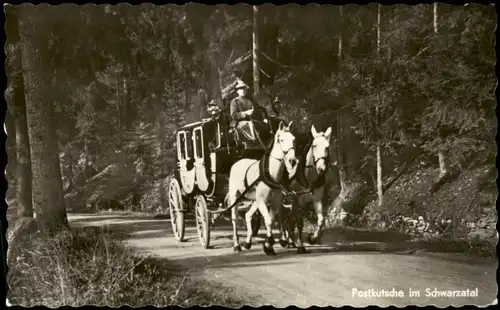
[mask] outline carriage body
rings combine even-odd
[[[225,207],[230,170],[233,164],[242,158],[252,158],[257,159],[263,156],[265,149],[251,144],[245,150],[237,146],[234,136],[230,132],[229,122],[228,111],[223,111],[216,117],[205,118],[199,121],[188,124],[178,129],[175,133],[176,163],[177,167],[173,175],[169,177],[168,185],[168,193],[170,216],[174,237],[179,241],[183,241],[184,235],[184,214],[189,213],[195,213],[198,235],[203,247],[208,248],[210,236],[210,225],[214,214],[219,214]],[[260,224],[260,216],[259,221],[255,223],[257,231]],[[271,122],[279,122],[274,117]]]
[[[221,181],[219,180],[223,175],[228,173],[227,164],[221,163],[229,163],[229,168],[235,158],[234,149],[230,144],[227,137],[227,133],[223,125],[218,121],[214,119],[204,119],[201,121],[186,125],[176,131],[177,168],[175,173],[181,185],[183,191],[186,196],[194,196],[201,193],[207,197],[219,196],[221,189]]]

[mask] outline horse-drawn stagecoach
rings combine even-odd
[[[266,146],[255,131],[255,139],[237,142],[230,121],[228,108],[216,111],[209,117],[186,125],[176,130],[177,167],[173,175],[169,176],[167,183],[169,208],[173,234],[178,241],[183,241],[185,228],[185,214],[192,212],[195,216],[198,236],[201,244],[204,248],[208,248],[210,243],[210,230],[218,216],[231,208],[227,203],[227,195],[229,175],[232,165],[240,159],[245,158],[260,159],[264,154]],[[270,132],[279,125],[280,119],[267,115],[266,111],[262,108],[259,113],[265,120]],[[257,213],[252,222],[254,236],[260,227],[261,218]]]
[[[255,126],[251,126],[253,139],[243,141],[233,134],[235,128],[230,119],[228,108],[221,110],[215,109],[210,117],[186,125],[176,131],[177,168],[167,183],[170,217],[174,236],[179,241],[183,241],[185,228],[185,214],[189,212],[194,213],[199,241],[204,248],[208,248],[210,243],[210,231],[219,215],[231,210],[233,227],[234,251],[241,251],[237,233],[236,220],[239,210],[246,211],[247,238],[243,246],[248,250],[251,246],[251,240],[258,232],[263,217],[265,221],[267,234],[263,246],[266,254],[274,255],[271,227],[276,213],[282,214],[283,193],[289,190],[283,186],[283,180],[294,181],[304,188],[303,192],[312,194],[315,210],[318,217],[318,225],[310,241],[317,241],[324,223],[323,211],[324,183],[324,174],[329,161],[328,149],[331,129],[318,133],[313,125],[310,133],[304,133],[306,142],[299,150],[298,159],[295,153],[295,136],[291,132],[291,124],[276,117],[270,117],[265,110],[257,106],[253,114],[259,116],[252,122],[259,122],[265,132],[254,130]],[[300,207],[294,206],[294,222],[285,227],[280,225],[282,233],[280,244],[284,246],[297,245],[298,253],[306,253],[302,241],[302,221]],[[294,224],[298,227],[297,243],[293,241]],[[263,132],[267,139],[262,139]],[[279,224],[284,224],[282,217]]]

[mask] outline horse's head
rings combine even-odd
[[[294,175],[296,171],[298,162],[295,151],[295,137],[291,131],[293,121],[286,125],[282,122],[279,123],[278,129],[275,134],[275,137],[273,151],[275,157],[283,160],[286,168],[290,176]]]
[[[325,132],[317,132],[313,124],[311,128],[312,137],[313,135],[313,140],[311,145],[311,149],[314,165],[318,173],[323,173],[326,169],[328,158],[330,144],[331,128],[330,126]]]

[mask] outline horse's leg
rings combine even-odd
[[[287,210],[282,205],[278,213],[278,217],[280,232],[281,237],[280,238],[279,242],[282,247],[286,247],[287,243],[287,228],[288,222],[286,218],[287,218],[288,214],[286,214]]]
[[[274,238],[272,234],[272,227],[275,222],[278,210],[281,205],[281,202],[277,203],[273,203],[269,209],[270,218],[271,236],[267,238],[270,243],[271,247],[268,251],[269,251],[268,255],[275,255],[274,249],[273,248],[274,242]]]
[[[239,244],[239,238],[237,229],[238,221],[238,206],[234,206],[231,211],[232,222],[233,228],[233,251],[236,252],[241,252],[241,248]]]
[[[324,187],[323,187],[316,189],[314,192],[314,206],[315,212],[317,216],[317,225],[316,229],[312,235],[313,236],[310,235],[309,239],[309,243],[311,244],[315,244],[320,242],[321,235],[323,226],[324,226],[323,203],[323,191]]]
[[[272,218],[270,213],[265,202],[265,200],[258,196],[257,195],[256,203],[260,212],[264,219],[264,221],[266,228],[266,238],[263,245],[264,251],[267,255],[275,255],[274,249],[273,248],[274,240],[272,234]]]
[[[297,214],[295,218],[295,221],[297,229],[297,235],[296,239],[297,253],[302,254],[306,253],[306,250],[303,244],[302,236],[304,223],[303,218],[303,209],[299,207],[297,207]]]
[[[247,237],[245,243],[243,244],[244,248],[248,250],[251,248],[252,242],[253,231],[252,226],[252,219],[256,212],[258,208],[258,204],[254,201],[251,206],[249,210],[245,213],[245,217],[247,230]]]
[[[294,198],[291,210],[288,214],[287,219],[287,226],[286,226],[288,234],[287,244],[288,248],[292,248],[296,247],[294,240],[295,238],[295,230],[296,222],[298,214],[297,215],[298,209],[298,205],[296,202],[296,198]]]

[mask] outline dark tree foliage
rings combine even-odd
[[[323,128],[332,126],[337,137],[339,116],[345,127],[342,133],[361,143],[343,143],[346,164],[357,163],[353,171],[369,183],[375,170],[374,153],[375,132],[382,138],[383,166],[393,172],[418,151],[434,156],[439,148],[446,148],[452,164],[463,166],[492,159],[496,151],[493,142],[496,127],[495,116],[494,34],[496,17],[493,6],[481,5],[456,6],[440,5],[439,34],[434,35],[432,5],[398,5],[384,7],[381,29],[380,57],[376,57],[376,37],[377,5],[366,6],[346,5],[341,16],[337,6],[263,5],[260,9],[260,89],[262,101],[279,96],[285,107],[283,116],[295,120],[308,130],[313,121]],[[161,181],[174,169],[173,133],[175,128],[202,117],[207,101],[218,98],[222,89],[238,75],[252,85],[252,58],[233,64],[236,60],[252,50],[252,7],[244,4],[208,6],[198,4],[154,6],[150,4],[130,5],[63,5],[52,8],[56,12],[43,21],[47,36],[47,53],[46,76],[52,78],[45,95],[54,106],[58,143],[61,154],[64,188],[69,197],[86,196],[75,190],[96,181],[92,193],[81,199],[91,204],[99,200],[114,201],[144,209],[157,207]],[[380,108],[380,127],[376,131],[374,109],[379,93],[384,95]],[[342,57],[338,58],[339,36],[342,36]]]

